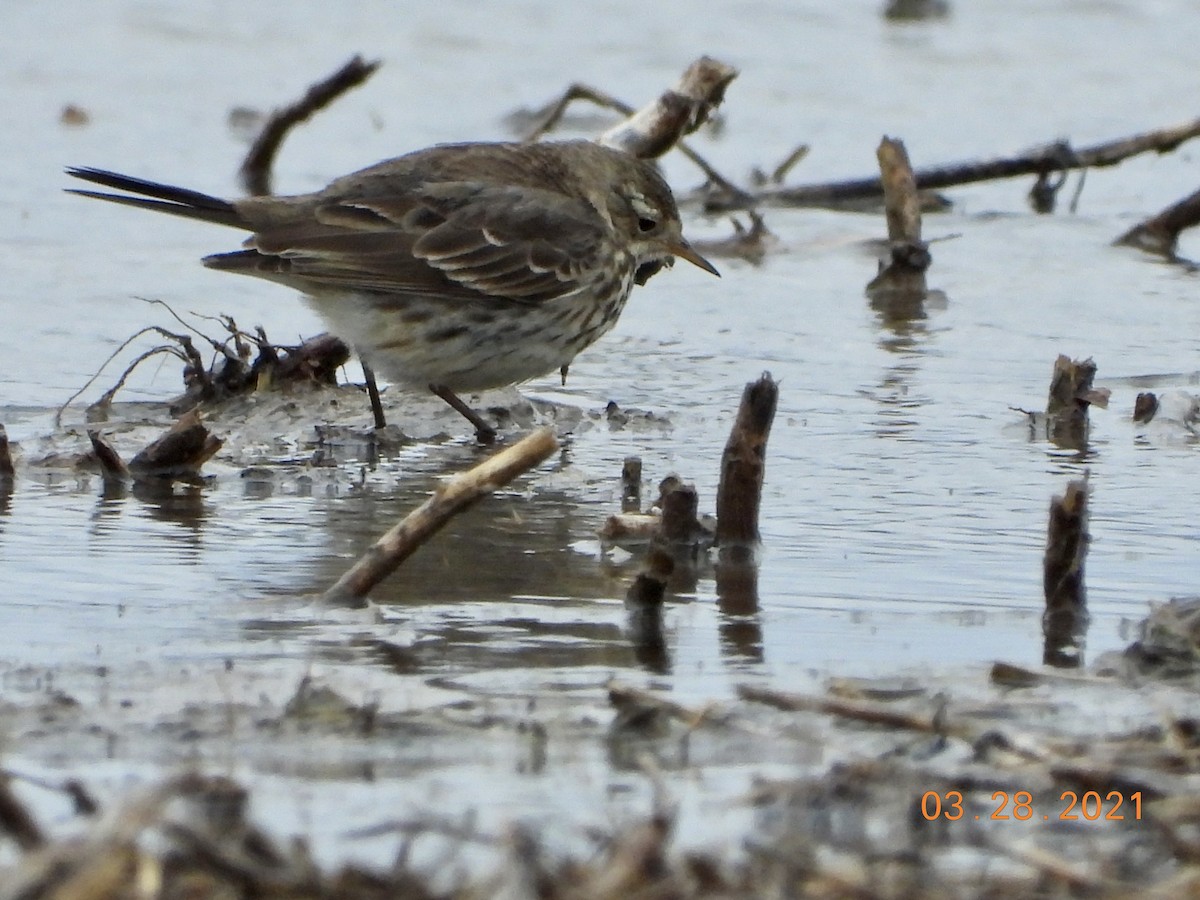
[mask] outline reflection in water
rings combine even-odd
[[[671,670],[671,658],[667,647],[663,621],[663,604],[661,599],[656,603],[637,603],[628,605],[626,627],[632,649],[637,663],[649,672],[656,674],[669,674]]]
[[[870,297],[870,306],[878,315],[879,323],[889,334],[881,335],[880,346],[885,350],[901,353],[917,350],[927,333],[926,321],[925,295],[909,293],[877,293]]]
[[[113,532],[130,496],[141,503],[139,508],[155,520],[183,527],[191,535],[190,544],[199,549],[199,538],[209,514],[203,484],[174,483],[169,479],[138,479],[131,483],[112,478],[103,478],[101,492],[92,515],[93,534],[100,535]]]
[[[1087,608],[1084,572],[1089,536],[1087,528],[1088,516],[1088,477],[1069,483],[1064,493],[1053,498],[1050,505],[1046,547],[1043,564],[1045,597],[1043,663],[1062,668],[1080,668],[1083,663],[1083,651],[1089,619]]]
[[[879,346],[886,351],[901,356],[902,361],[888,369],[874,395],[881,405],[880,414],[882,419],[877,434],[882,437],[895,437],[915,426],[915,419],[906,411],[919,407],[924,401],[911,396],[927,336],[927,302],[943,308],[947,299],[943,292],[875,292],[870,295],[870,306],[878,314],[880,329]]]
[[[0,534],[3,533],[4,520],[9,516],[14,486],[14,479],[10,476],[6,474],[0,474]]]
[[[754,548],[728,547],[720,551],[715,571],[715,576],[718,606],[721,613],[719,629],[722,655],[730,659],[759,663],[764,661],[762,624],[759,609],[758,582],[758,565]]]
[[[879,404],[875,434],[882,438],[905,437],[917,424],[916,413],[928,399],[914,395],[911,390],[919,368],[915,360],[906,360],[901,363],[886,369],[879,386],[872,392],[872,396]]]

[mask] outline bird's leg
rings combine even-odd
[[[448,386],[430,383],[429,387],[430,391],[443,400],[473,425],[475,426],[477,440],[483,444],[490,444],[494,442],[496,435],[495,429],[489,425],[455,393]]]
[[[386,427],[386,421],[378,388],[373,370],[367,362],[360,360],[364,376],[376,430],[380,430]]]

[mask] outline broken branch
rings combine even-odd
[[[251,147],[239,171],[239,176],[245,190],[249,195],[266,195],[271,193],[271,172],[275,156],[288,132],[295,126],[326,106],[340,95],[366,81],[380,65],[379,61],[365,62],[360,55],[356,55],[340,69],[327,78],[311,86],[299,101],[274,111]]]

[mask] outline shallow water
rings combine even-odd
[[[954,190],[955,212],[926,219],[926,237],[955,236],[934,244],[930,284],[947,295],[912,318],[891,318],[862,295],[876,265],[866,243],[883,235],[882,216],[770,210],[766,222],[780,243],[762,266],[724,260],[720,281],[680,265],[635,294],[616,330],[573,364],[566,388],[546,377],[523,392],[581,410],[585,424],[560,455],[449,526],[376,593],[401,660],[372,648],[373,625],[330,625],[303,596],[332,582],[356,553],[429,492],[433,476],[463,468],[478,455],[467,440],[412,447],[363,471],[248,477],[226,464],[212,484],[159,496],[104,496],[99,478],[25,469],[0,507],[0,670],[10,691],[28,689],[20,674],[52,668],[71,690],[90,697],[95,666],[126,676],[121,691],[148,691],[165,670],[177,703],[213,688],[226,658],[267,681],[281,703],[299,673],[368,670],[363,683],[394,703],[438,703],[445,683],[517,695],[580,691],[592,700],[607,674],[644,679],[624,635],[621,599],[635,567],[613,565],[596,543],[596,529],[619,507],[621,459],[638,454],[650,484],[673,471],[698,484],[702,509],[712,509],[721,450],[743,385],[768,369],[783,385],[768,453],[758,614],[743,618],[721,612],[710,573],[668,606],[669,673],[652,680],[687,701],[727,696],[734,682],[752,678],[787,688],[816,676],[978,668],[996,658],[1032,665],[1041,661],[1041,564],[1048,499],[1090,471],[1092,504],[1087,657],[1124,645],[1149,603],[1196,591],[1200,452],[1184,428],[1136,428],[1129,419],[1137,390],[1195,386],[1200,313],[1196,275],[1108,244],[1137,219],[1195,189],[1193,145],[1088,175],[1077,215],[1033,216],[1021,180]],[[1010,152],[1067,134],[1081,145],[1187,120],[1200,22],[1187,2],[963,3],[946,23],[885,25],[873,3],[751,2],[696,13],[689,3],[609,3],[601,10],[534,3],[328,6],[210,1],[181,7],[137,2],[10,9],[0,33],[0,90],[18,128],[0,129],[0,311],[0,421],[30,455],[57,406],[137,327],[175,324],[137,296],[257,325],[280,341],[322,330],[310,311],[282,289],[205,271],[194,260],[239,240],[218,230],[90,204],[61,193],[64,165],[94,165],[229,194],[245,146],[225,123],[232,106],[283,103],[357,51],[386,60],[378,76],[290,137],[276,168],[279,191],[304,191],[375,159],[438,141],[504,137],[503,114],[543,103],[572,81],[588,81],[636,104],[656,94],[701,52],[738,66],[721,137],[696,143],[721,170],[740,178],[756,164],[767,169],[803,140],[814,149],[792,178],[805,181],[870,174],[880,134],[903,137],[916,166]],[[1094,358],[1113,403],[1092,413],[1091,445],[1080,455],[1032,437],[1018,408],[1041,409],[1056,354]],[[149,365],[131,380],[129,399],[164,399],[177,391],[178,367]],[[560,786],[509,784],[468,753],[501,787],[497,808],[535,809]],[[598,415],[608,401],[657,414],[665,425],[611,431]],[[681,190],[699,181],[686,162],[671,160],[667,171]],[[86,109],[91,124],[69,128],[57,117],[68,102]],[[724,235],[726,223],[691,220],[693,234]]]

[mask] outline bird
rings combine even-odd
[[[122,193],[72,188],[69,193],[248,231],[241,249],[203,257],[208,268],[266,279],[300,291],[333,333],[349,343],[366,363],[403,388],[432,391],[471,421],[481,442],[494,440],[495,430],[457,395],[516,384],[559,370],[564,374],[575,356],[615,326],[633,288],[681,258],[716,276],[720,272],[684,239],[678,207],[670,187],[654,165],[627,152],[584,140],[531,143],[477,142],[436,145],[392,158],[336,179],[321,190],[307,194],[253,196],[232,200],[96,168],[68,167],[67,175]]]

